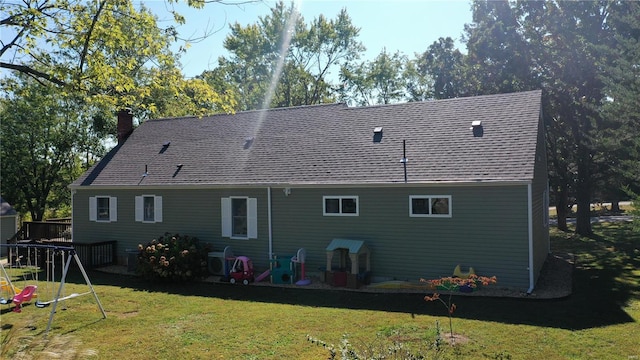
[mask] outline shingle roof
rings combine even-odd
[[[1,197],[0,198],[0,216],[13,216],[17,215],[17,213],[13,207]]]
[[[532,180],[540,113],[541,91],[525,92],[410,103],[351,108],[343,104],[322,105],[242,112],[231,115],[223,114],[202,118],[189,117],[152,120],[142,123],[123,144],[116,147],[98,164],[74,182],[74,186],[93,185],[116,186],[144,185],[321,184],[379,184],[404,182],[403,158],[403,141],[406,141],[407,173],[409,182],[519,181]],[[482,120],[482,131],[475,135],[470,126],[473,120]],[[374,127],[382,127],[382,139],[374,139]]]

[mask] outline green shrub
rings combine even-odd
[[[139,254],[136,272],[145,278],[152,281],[169,282],[184,282],[205,277],[207,274],[207,265],[209,246],[203,246],[196,237],[192,237],[178,234],[172,235],[167,232],[162,236],[153,240],[145,245],[141,244],[138,245]]]

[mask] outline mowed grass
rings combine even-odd
[[[67,300],[65,310],[60,307],[55,316],[49,337],[43,337],[51,309],[26,305],[21,313],[14,313],[4,304],[1,309],[0,358],[14,358],[117,359],[325,359],[329,357],[327,349],[308,340],[307,335],[339,347],[345,334],[354,349],[375,351],[388,348],[395,342],[426,358],[458,359],[640,359],[640,234],[633,232],[629,223],[594,224],[596,235],[591,239],[552,230],[552,251],[574,254],[576,260],[573,294],[567,298],[552,300],[458,297],[453,300],[458,305],[453,320],[454,331],[469,340],[452,346],[445,343],[438,354],[432,347],[438,321],[443,334],[448,331],[448,319],[441,303],[423,301],[423,294],[398,293],[394,294],[362,293],[340,290],[319,290],[203,283],[171,285],[149,284],[139,278],[91,271],[89,276],[107,313],[105,320],[91,295]],[[82,278],[76,271],[69,276],[66,294],[87,291]],[[47,285],[41,281],[40,288],[46,290]]]

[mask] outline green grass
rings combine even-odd
[[[448,320],[441,305],[434,302],[424,302],[422,294],[401,294],[357,293],[339,290],[334,291],[195,283],[183,285],[149,284],[135,277],[90,272],[90,277],[107,312],[107,319],[103,319],[91,295],[67,300],[67,310],[58,310],[48,339],[43,339],[50,308],[40,309],[28,304],[20,314],[11,312],[6,305],[1,307],[0,358],[15,358],[19,355],[49,358],[60,354],[60,358],[129,359],[326,359],[329,354],[326,349],[307,340],[307,335],[339,347],[345,333],[354,349],[383,349],[382,343],[400,342],[414,352],[432,358],[437,354],[429,348],[436,335],[435,325],[439,322],[443,333],[447,332]],[[553,300],[459,297],[454,300],[458,307],[453,320],[454,331],[468,338],[468,342],[452,346],[445,344],[439,358],[454,359],[635,359],[639,357],[638,335],[640,312],[640,235],[632,232],[630,224],[594,224],[595,235],[593,239],[552,231],[552,249],[558,252],[569,252],[575,255],[574,292],[569,298]],[[72,274],[66,293],[85,291],[82,278]]]

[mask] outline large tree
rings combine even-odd
[[[454,40],[450,37],[444,38],[441,37],[430,45],[426,51],[418,56],[416,60],[418,71],[422,74],[429,75],[433,82],[430,97],[436,99],[444,99],[457,97],[466,95],[470,92],[469,87],[472,82],[466,77],[466,73],[464,61],[464,56],[459,50],[455,48]]]
[[[14,73],[26,74],[40,82],[55,84],[61,92],[85,96],[87,101],[104,104],[113,108],[132,107],[138,117],[156,117],[175,110],[163,107],[156,103],[157,88],[161,87],[174,94],[188,88],[193,90],[193,95],[182,102],[183,113],[201,114],[227,110],[226,101],[200,80],[185,80],[176,70],[178,66],[178,54],[171,52],[171,47],[178,39],[178,34],[174,26],[163,28],[158,26],[155,15],[142,5],[136,8],[132,0],[98,0],[94,1],[66,0],[24,0],[12,2],[0,2],[0,9],[3,40],[0,52],[0,67]],[[189,5],[200,7],[204,6],[204,1],[188,0]],[[184,18],[176,14],[176,21],[183,22]],[[204,109],[203,102],[214,106]]]
[[[202,79],[185,79],[179,68],[179,54],[171,50],[178,39],[177,30],[171,26],[161,29],[156,20],[156,16],[141,4],[137,8],[131,0],[24,0],[0,2],[0,23],[3,35],[0,51],[0,68],[8,75],[1,79],[2,95],[2,195],[20,210],[30,213],[33,220],[41,220],[47,208],[60,208],[69,204],[69,193],[66,187],[83,169],[104,153],[102,144],[115,134],[115,113],[121,108],[130,107],[139,121],[154,117],[203,114],[233,110],[234,104],[232,92],[218,93]],[[200,0],[187,0],[191,6],[202,7],[205,2]],[[177,23],[184,23],[184,18],[174,13]],[[166,0],[169,5],[176,1]]]
[[[104,136],[105,127],[99,124],[105,115],[99,107],[87,107],[83,100],[72,94],[62,96],[52,83],[42,84],[28,77],[21,76],[14,80],[14,91],[1,99],[0,126],[0,136],[2,143],[0,150],[0,168],[3,196],[22,212],[28,212],[34,221],[42,220],[48,207],[55,210],[69,205],[69,191],[65,187],[84,170],[93,157],[102,155],[104,150],[101,140]]]
[[[621,197],[620,191],[622,187],[625,193],[640,194],[640,135],[640,2],[624,2],[612,7],[607,20],[609,24],[615,31],[613,39],[609,42],[607,47],[608,55],[602,76],[605,87],[606,100],[602,108],[603,117],[606,121],[606,128],[598,139],[598,145],[603,155],[599,164],[604,175],[600,181],[604,191],[611,196],[613,210],[616,210],[616,200]],[[636,199],[636,205],[640,204]]]
[[[240,110],[315,104],[333,101],[333,86],[329,77],[332,70],[337,71],[340,66],[357,59],[365,48],[357,40],[359,29],[353,26],[346,10],[342,10],[336,18],[331,21],[322,15],[307,24],[293,4],[287,6],[281,1],[276,4],[268,15],[260,18],[257,23],[244,26],[237,23],[230,26],[230,33],[224,41],[224,48],[230,52],[229,56],[219,58],[219,64],[216,69],[203,73],[202,77],[215,86],[221,92],[231,84],[232,88],[237,89],[236,98]]]
[[[386,49],[384,49],[371,61],[364,61],[360,63],[347,64],[341,68],[340,75],[340,79],[342,83],[340,90],[342,100],[350,102],[354,102],[358,105],[364,105],[387,104],[401,101],[407,98],[406,91],[407,85],[405,71],[405,67],[408,61],[406,57],[398,51],[392,54],[388,53]]]
[[[573,192],[578,206],[576,233],[591,235],[590,213],[597,148],[596,140],[605,125],[600,110],[606,99],[603,78],[603,66],[612,53],[607,51],[607,44],[613,40],[615,32],[608,20],[611,10],[620,6],[625,2],[591,1],[575,2],[547,1],[543,2],[533,1],[512,2],[504,1],[474,1],[474,24],[466,27],[469,65],[482,85],[480,92],[504,92],[543,88],[543,111],[547,132],[551,177],[559,218],[559,227],[566,228],[566,211],[571,203],[568,199]]]

